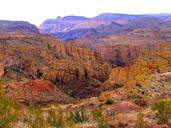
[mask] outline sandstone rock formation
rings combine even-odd
[[[70,99],[67,95],[60,90],[56,88],[56,86],[52,84],[52,83],[48,81],[40,80],[35,80],[29,81],[25,83],[11,83],[11,84],[7,86],[7,95],[12,98],[16,100],[25,104],[46,104],[52,101],[56,101],[65,103],[69,101]]]
[[[164,73],[169,74],[170,74],[171,65],[170,62],[171,48],[171,44],[170,46],[169,43],[167,45],[153,46],[155,47],[143,49],[145,50],[143,52],[141,55],[140,54],[134,63],[124,67],[116,67],[111,70],[111,74],[109,75],[109,79],[103,83],[103,87],[107,89],[112,88],[116,88],[116,89],[124,86],[126,89],[127,90],[136,88],[149,87],[158,83],[157,85],[161,85],[163,83],[161,82],[156,82],[159,81],[167,81],[167,77],[163,79],[166,79],[164,80],[157,80],[160,75]]]
[[[90,80],[94,80],[98,83],[105,81],[108,77],[110,73],[110,65],[105,62],[97,56],[91,50],[83,48],[79,48],[72,46],[66,45],[52,37],[47,35],[34,34],[14,33],[8,33],[4,36],[0,36],[0,41],[4,43],[0,43],[0,49],[4,49],[2,51],[5,64],[5,72],[4,77],[15,80],[19,81],[27,79],[44,79],[49,80],[55,84],[59,83],[64,85],[70,82],[73,85],[77,85],[77,83],[72,83],[72,81],[82,81],[86,83]]]

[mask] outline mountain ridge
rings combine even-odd
[[[15,31],[22,32],[26,32],[39,33],[39,29],[34,25],[26,21],[12,21],[4,20],[0,20],[0,32],[11,32]]]

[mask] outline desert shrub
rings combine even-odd
[[[109,98],[107,100],[106,98],[105,104],[109,105],[113,104],[113,100]]]
[[[47,123],[45,119],[44,118],[43,112],[41,108],[42,107],[36,106],[32,106],[34,107],[30,107],[28,111],[28,118],[27,116],[26,121],[27,123],[29,128],[46,128],[47,127]]]
[[[113,89],[118,89],[123,87],[125,85],[122,83],[116,83],[112,85]]]
[[[36,75],[38,79],[40,79],[44,73],[43,72],[42,70],[38,68],[36,72]]]
[[[4,95],[5,91],[4,88],[4,84],[5,84],[7,80],[3,78],[0,78],[0,96]]]
[[[137,120],[136,120],[134,128],[147,128],[148,126],[147,121],[144,120],[144,115],[145,117],[144,113],[143,113],[140,111],[137,116]]]
[[[93,120],[97,123],[97,127],[100,128],[109,128],[109,126],[107,122],[104,114],[103,115],[103,110],[100,108],[96,108],[96,109],[92,111]]]
[[[6,82],[6,80],[1,78],[0,81],[0,128],[12,128],[12,127],[17,120],[19,116],[19,113],[18,104],[9,98],[5,96],[5,92],[4,87],[3,87]]]
[[[61,110],[57,112],[51,109],[51,110],[48,111],[48,115],[47,120],[49,125],[55,128],[65,128],[65,124],[66,124],[64,115],[62,111],[63,110]]]
[[[101,108],[96,108],[96,109],[92,111],[93,120],[96,121],[100,121],[103,117],[103,112]]]
[[[4,96],[0,96],[0,128],[12,128],[14,124],[17,120],[19,116],[18,106],[15,102],[8,98]]]
[[[148,105],[147,100],[143,99],[137,99],[133,102],[136,102],[134,103],[142,107],[146,107]]]
[[[84,123],[88,121],[89,119],[86,113],[83,109],[83,107],[80,111],[78,110],[76,111],[71,113],[70,115],[70,119],[75,123]]]
[[[129,90],[128,95],[128,99],[131,99],[138,100],[146,98],[146,97],[149,95],[145,94],[145,89],[144,91],[143,87],[137,86],[140,84],[135,84],[137,85],[133,87]],[[141,84],[141,86],[142,86],[142,85]]]
[[[80,128],[79,124],[78,124],[72,121],[74,120],[71,119],[71,115],[70,114],[66,114],[68,115],[65,115],[66,121],[66,128]]]
[[[75,97],[77,93],[71,90],[71,91],[68,92],[68,95],[71,97]]]
[[[103,120],[98,123],[98,128],[109,128],[109,126],[105,120]]]
[[[170,100],[166,99],[168,100],[162,100],[156,103],[152,106],[152,110],[155,111],[155,117],[156,117],[158,121],[164,123],[169,121],[167,120],[171,118],[171,100],[169,99]]]

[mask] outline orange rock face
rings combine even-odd
[[[137,45],[131,44],[126,44],[122,43],[117,40],[109,40],[105,39],[103,40],[99,40],[97,41],[98,43],[95,42],[86,38],[78,40],[72,42],[72,41],[67,43],[70,43],[72,45],[81,47],[86,48],[88,48],[99,54],[103,59],[109,62],[114,65],[119,66],[126,66],[132,64],[137,58],[141,52],[141,47]],[[124,39],[123,43],[125,41]],[[120,43],[115,43],[118,42]]]
[[[120,66],[124,66],[129,65],[134,62],[140,52],[140,49],[138,47],[131,45],[133,46],[129,45],[117,45],[109,46],[111,45],[104,47],[102,44],[101,46],[97,46],[97,51],[99,51],[100,55],[108,61],[115,65]]]
[[[4,40],[5,48],[4,54],[7,59],[5,60],[6,64],[6,69],[7,73],[5,75],[10,78],[19,80],[23,78],[32,78],[36,79],[37,78],[42,77],[51,81],[54,83],[61,82],[65,83],[69,81],[75,80],[92,79],[96,79],[100,81],[106,80],[109,74],[109,70],[110,66],[106,63],[98,59],[91,50],[83,48],[79,48],[72,46],[66,45],[55,39],[49,36],[43,35],[26,35],[11,33],[13,34],[9,34],[9,37],[3,37],[5,41]],[[41,71],[42,72],[41,77],[37,71]]]
[[[41,80],[34,80],[27,82],[23,84],[19,83],[17,84],[13,84],[9,85],[7,91],[7,95],[15,99],[20,102],[27,104],[45,104],[51,101],[67,102],[69,101],[69,97],[61,91],[60,90],[56,88],[56,86],[51,83],[52,82]]]
[[[55,86],[51,83],[47,81],[38,80],[35,80],[28,82],[23,85],[23,88],[27,88],[33,91],[31,91],[32,94],[30,95],[35,96],[39,96],[43,93],[48,93],[53,94],[55,90]]]

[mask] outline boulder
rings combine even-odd
[[[38,80],[32,80],[22,84],[23,83],[14,84],[10,84],[7,89],[7,95],[10,97],[14,98],[16,100],[25,104],[46,104],[52,101],[67,102],[68,102],[70,98],[64,93],[61,90],[57,89],[55,85],[54,85],[50,82],[45,80],[41,80],[37,79]]]

